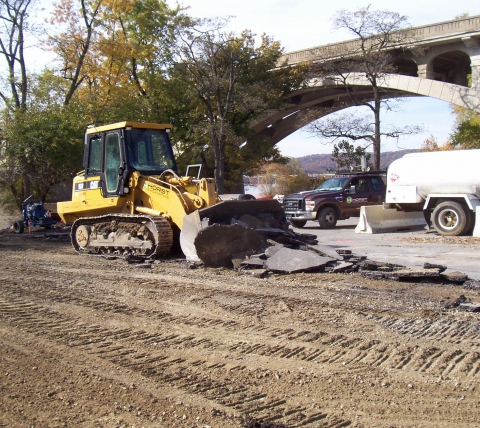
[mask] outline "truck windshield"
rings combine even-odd
[[[125,138],[127,161],[129,169],[138,171],[145,174],[151,175],[155,175],[159,174],[167,169],[176,169],[175,161],[168,134],[164,130],[141,129],[132,129],[125,132],[126,138]]]
[[[315,190],[322,191],[337,191],[342,190],[342,188],[346,185],[349,180],[350,179],[345,177],[343,178],[331,178],[324,182],[315,189]]]

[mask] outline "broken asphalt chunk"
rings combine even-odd
[[[461,284],[468,280],[468,275],[465,274],[460,272],[454,271],[452,272],[445,272],[441,273],[441,277],[447,281],[452,283]]]
[[[447,266],[442,265],[438,264],[434,264],[426,262],[423,266],[424,269],[431,269],[435,268],[440,270],[439,271],[440,273],[444,272],[447,268]]]
[[[254,268],[263,268],[265,265],[265,259],[263,259],[258,256],[254,256],[252,257],[248,257],[241,262],[241,266],[243,267]]]
[[[393,272],[400,280],[405,279],[434,278],[439,278],[440,274],[438,269],[400,269]]]
[[[358,263],[359,267],[363,270],[374,271],[379,270],[387,272],[392,271],[396,269],[405,269],[405,267],[403,266],[398,265],[389,263],[372,261],[370,260],[363,260]],[[351,261],[351,259],[348,260]]]
[[[458,307],[459,311],[460,310],[471,312],[480,312],[480,304],[476,303],[468,302],[464,302],[466,303],[461,303]]]
[[[353,267],[356,266],[352,263],[346,262],[342,262],[332,268],[330,272],[334,273],[344,272],[348,270],[353,270]]]
[[[265,250],[265,254],[267,258],[271,257],[284,247],[284,245],[280,244],[276,245],[274,245],[269,247]]]
[[[317,244],[315,245],[308,245],[308,249],[312,250],[321,255],[326,257],[330,257],[340,261],[344,261],[344,257],[338,253],[335,249],[326,245]]]
[[[480,290],[480,281],[476,280],[469,279],[463,284],[463,288],[467,289],[476,290]]]
[[[255,229],[259,229],[265,227],[264,222],[263,222],[258,218],[252,215],[248,214],[244,214],[237,220],[240,222],[247,225],[249,227]]]
[[[271,257],[265,262],[266,269],[277,272],[289,273],[304,272],[323,268],[335,260],[329,257],[324,257],[309,251],[296,250],[287,248],[283,248]]]
[[[457,299],[452,302],[446,304],[443,306],[447,309],[458,307],[460,304],[465,303],[467,299],[466,298],[464,295],[460,295]]]
[[[353,251],[345,249],[340,249],[336,251],[338,252],[337,253],[341,255],[351,255]]]
[[[372,279],[386,279],[396,281],[404,281],[424,279],[438,279],[440,276],[438,269],[408,269],[404,268],[389,272],[382,271],[378,271],[363,270],[363,269],[359,272],[361,276]]]

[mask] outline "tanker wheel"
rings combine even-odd
[[[458,236],[467,233],[473,224],[473,216],[468,212],[468,208],[459,203],[451,201],[446,201],[437,205],[433,211],[432,220],[433,225],[437,232],[445,236]]]
[[[19,234],[23,233],[24,231],[24,224],[22,220],[18,220],[20,221],[15,221],[13,224],[14,233]]]
[[[319,212],[318,217],[318,221],[321,228],[324,228],[329,229],[335,227],[336,224],[338,219],[338,215],[335,209],[330,207],[325,207]]]
[[[305,220],[289,220],[292,226],[296,228],[302,228],[306,225],[307,221]]]

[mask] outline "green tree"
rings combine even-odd
[[[454,107],[453,110],[456,115],[456,123],[454,133],[451,135],[452,145],[459,148],[466,149],[476,149],[480,148],[480,114],[468,109],[458,107]]]
[[[367,168],[371,166],[369,162],[371,155],[370,153],[367,153],[365,148],[360,146],[354,147],[354,145],[345,140],[343,140],[335,145],[332,154],[332,158],[336,163],[338,169],[347,168],[351,170],[355,169],[359,169],[362,165],[362,159],[365,158],[365,167]]]
[[[63,92],[62,82],[53,77],[50,73],[46,73],[36,80],[32,89],[31,103],[27,103],[26,110],[19,109],[14,112],[4,111],[1,144],[2,164],[0,170],[0,188],[9,191],[13,196],[19,209],[23,200],[31,194],[44,201],[49,191],[53,185],[67,179],[71,179],[72,175],[81,169],[82,161],[84,124],[81,110],[75,103],[65,107],[57,96],[59,92]]]
[[[268,109],[278,106],[281,101],[281,96],[300,86],[304,77],[287,67],[274,70],[282,53],[281,45],[264,34],[258,46],[254,35],[249,31],[242,32],[240,36],[222,33],[219,29],[203,31],[191,31],[187,33],[178,49],[177,61],[171,75],[173,85],[177,84],[185,89],[184,105],[189,111],[182,116],[185,125],[189,127],[187,136],[190,141],[194,141],[203,153],[204,158],[213,157],[215,178],[218,190],[222,194],[226,187],[229,150],[233,154],[238,154],[237,148],[252,136],[248,126],[253,119]],[[259,166],[266,157],[263,152],[259,157]],[[279,155],[269,148],[270,155]],[[253,139],[248,144],[254,144]]]

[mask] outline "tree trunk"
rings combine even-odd
[[[224,193],[225,169],[224,151],[223,149],[224,145],[222,143],[222,136],[217,135],[216,133],[212,133],[212,142],[214,146],[215,164],[215,180],[218,194]]]
[[[374,164],[374,168],[376,171],[380,170],[380,165],[381,143],[381,127],[380,118],[381,102],[379,94],[375,94],[374,107],[375,129],[374,141],[373,146]]]
[[[217,190],[219,194],[223,194],[224,192],[225,170],[225,165],[224,158],[221,153],[221,149],[217,151],[217,147],[216,146],[215,165],[215,180],[217,188]]]

